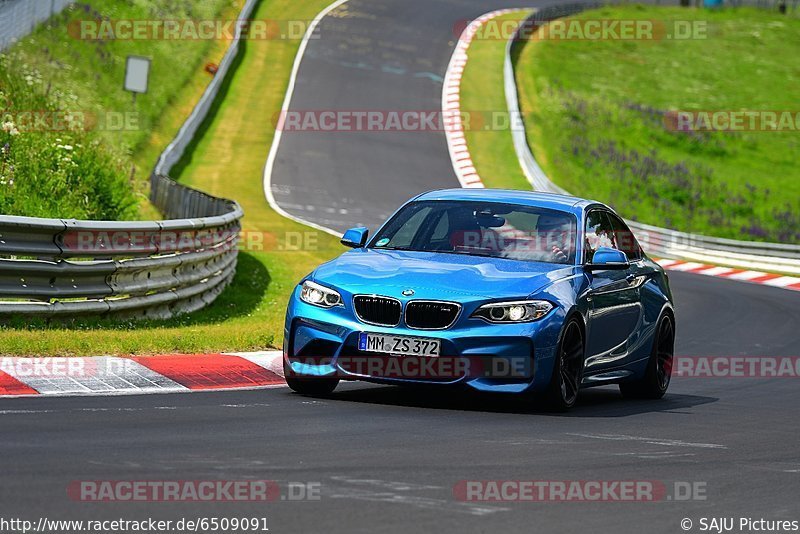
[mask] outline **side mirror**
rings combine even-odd
[[[355,227],[346,231],[342,237],[340,243],[348,247],[355,248],[361,248],[366,244],[369,230],[365,227]]]
[[[590,263],[585,264],[585,269],[590,271],[609,270],[624,270],[630,268],[630,263],[625,253],[616,249],[605,247],[600,247],[595,253]]]

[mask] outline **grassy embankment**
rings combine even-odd
[[[0,190],[0,209],[7,214],[58,217],[127,219],[157,217],[146,199],[147,178],[157,156],[172,137],[211,78],[202,66],[220,60],[229,43],[225,40],[147,39],[110,39],[108,29],[116,28],[114,21],[234,19],[241,3],[222,0],[183,4],[145,0],[133,3],[125,0],[89,0],[72,5],[6,51],[0,69],[2,73],[3,108],[8,121],[17,121],[19,135],[0,131],[0,145],[9,142],[4,169],[15,166],[13,182]],[[142,55],[152,58],[148,94],[139,95],[134,105],[131,94],[122,88],[127,55]],[[22,112],[44,112],[50,123],[28,127]],[[64,146],[74,165],[57,157],[65,154]],[[102,19],[112,23],[104,27],[97,23]],[[32,157],[53,153],[53,157]]]
[[[262,172],[274,131],[273,117],[281,107],[299,40],[255,40],[246,42],[241,50],[236,71],[230,79],[214,112],[205,125],[204,136],[195,144],[193,154],[181,166],[181,181],[209,192],[238,200],[245,210],[244,231],[259,236],[263,245],[251,238],[251,246],[240,254],[239,267],[233,284],[208,308],[195,314],[157,323],[117,324],[105,321],[78,322],[68,326],[36,324],[6,330],[2,334],[0,354],[43,355],[60,354],[114,354],[253,350],[280,345],[285,304],[293,285],[317,264],[341,251],[336,239],[285,219],[270,209],[265,200],[262,188]],[[310,20],[330,1],[318,0],[301,3],[290,0],[262,0],[253,19]],[[291,246],[299,235],[307,245],[296,251]],[[149,164],[153,163],[159,148],[151,148]],[[160,141],[150,140],[147,146],[158,147]]]
[[[517,48],[517,81],[530,147],[549,177],[572,193],[608,202],[628,218],[687,231],[743,239],[800,242],[800,171],[795,162],[800,149],[799,131],[673,131],[668,113],[675,110],[704,111],[730,110],[797,111],[797,90],[800,85],[800,18],[754,9],[707,10],[629,5],[584,12],[577,19],[650,19],[670,30],[676,20],[705,25],[707,31],[696,39],[574,41],[534,39]],[[465,75],[462,105],[467,109],[504,109],[501,84],[503,47],[498,41],[474,41]],[[476,132],[467,138],[479,172],[490,186],[530,187],[521,179],[508,132]]]

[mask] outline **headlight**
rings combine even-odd
[[[535,321],[545,316],[554,307],[552,303],[542,300],[528,300],[524,301],[504,302],[487,304],[482,306],[472,314],[472,317],[480,318],[492,323],[518,323]]]
[[[300,297],[303,302],[325,308],[329,308],[343,305],[341,295],[336,291],[320,285],[311,281],[305,281],[302,285]]]

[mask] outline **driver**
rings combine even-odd
[[[558,262],[566,262],[571,254],[572,250],[573,238],[571,230],[571,223],[567,217],[547,214],[543,214],[538,217],[537,224],[537,228],[538,238],[544,249],[550,251],[554,260]]]

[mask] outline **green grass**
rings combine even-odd
[[[800,242],[800,168],[797,164],[800,142],[799,131],[765,132],[676,132],[665,127],[664,113],[670,110],[797,110],[800,81],[800,18],[754,9],[706,10],[628,5],[581,13],[580,19],[645,19],[672,20],[707,21],[707,39],[644,41],[569,41],[535,40],[527,42],[517,57],[517,81],[530,145],[539,163],[554,181],[572,193],[610,203],[625,217],[656,225],[705,234],[742,239]]]
[[[285,219],[270,209],[264,198],[262,186],[262,172],[274,132],[273,116],[280,109],[299,41],[255,40],[244,43],[236,71],[227,86],[225,97],[216,108],[213,116],[205,123],[203,136],[195,145],[195,152],[182,163],[180,181],[214,194],[237,199],[245,210],[244,229],[247,236],[256,236],[239,256],[239,265],[234,281],[211,306],[194,314],[161,322],[120,324],[107,321],[90,320],[61,325],[38,322],[3,330],[0,354],[40,355],[130,354],[188,353],[214,351],[253,350],[280,346],[286,302],[295,284],[318,264],[343,250],[335,238]],[[253,19],[309,20],[331,2],[327,0],[315,0],[301,3],[290,0],[261,0]],[[298,236],[304,236],[308,245],[297,251],[291,246]]]
[[[137,202],[131,190],[122,161],[92,134],[76,128],[66,131],[55,131],[33,127],[34,120],[26,120],[34,109],[39,117],[58,113],[42,90],[41,82],[34,77],[33,72],[14,62],[6,55],[0,58],[0,99],[3,103],[0,133],[0,213],[41,217],[56,217],[88,219],[116,219],[134,215]]]
[[[494,114],[504,115],[507,109],[503,86],[503,69],[506,44],[505,39],[474,39],[468,51],[468,60],[461,80],[461,111],[476,112],[482,116],[490,117]],[[491,129],[476,128],[466,130],[465,135],[473,162],[486,187],[516,189],[530,189],[530,185],[520,168],[509,128]],[[502,28],[504,21],[518,21],[527,16],[528,11],[519,11],[495,18],[493,23]]]
[[[37,29],[6,52],[12,68],[32,75],[35,89],[47,95],[53,105],[64,111],[99,118],[98,125],[106,124],[108,119],[127,116],[127,125],[121,128],[111,125],[92,128],[91,133],[116,157],[120,176],[137,195],[138,209],[120,214],[125,217],[144,218],[156,217],[157,213],[147,202],[147,178],[159,153],[171,139],[212,77],[202,69],[205,62],[218,62],[228,45],[226,40],[121,40],[109,39],[91,40],[79,38],[79,22],[104,18],[113,20],[194,19],[233,19],[239,13],[241,0],[208,0],[201,2],[168,2],[153,0],[87,0],[73,5]],[[138,96],[134,105],[130,93],[122,89],[126,57],[131,54],[152,58],[148,93]],[[37,199],[47,206],[48,188],[42,188]],[[75,213],[49,213],[52,217],[81,216],[81,212]],[[44,135],[33,132],[26,135]]]

